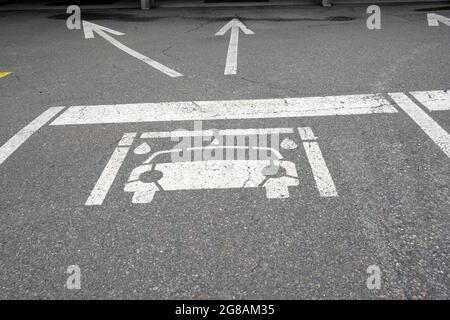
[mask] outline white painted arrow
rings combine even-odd
[[[249,29],[238,19],[234,18],[219,30],[215,35],[224,35],[231,28],[231,33],[226,62],[225,70],[224,75],[237,74],[237,62],[238,48],[239,32],[239,28],[243,32],[248,35],[254,34],[254,32]]]
[[[439,22],[444,24],[448,26],[450,26],[450,18],[448,18],[444,16],[435,14],[436,13],[428,13],[427,15],[428,25],[431,26],[439,26]]]
[[[83,25],[84,33],[86,39],[90,39],[94,38],[94,33],[96,33],[103,38],[121,50],[138,59],[144,62],[154,68],[167,75],[171,77],[179,77],[183,75],[174,70],[169,68],[162,64],[150,58],[145,56],[134,50],[124,45],[106,33],[120,36],[125,34],[87,21],[83,21]]]

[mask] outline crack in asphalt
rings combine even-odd
[[[275,90],[286,90],[298,95],[301,93],[297,91],[288,87],[283,87],[281,86],[277,87],[275,86],[271,83],[270,82],[258,81],[244,77],[238,77],[243,80],[254,84],[258,84],[263,85],[270,89]],[[277,94],[275,93],[274,93],[275,95]]]
[[[173,46],[174,45],[169,45],[169,46],[161,51],[164,56],[175,59],[179,60],[177,59],[179,58],[173,55],[168,54],[168,52]]]

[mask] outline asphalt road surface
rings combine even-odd
[[[0,11],[0,72],[12,72],[0,78],[0,298],[106,298],[191,299],[408,298],[449,298],[450,283],[450,92],[450,25],[429,26],[427,18],[429,11],[450,18],[449,6],[442,5],[381,6],[381,30],[368,30],[366,6],[306,7],[160,9],[146,11],[120,9],[82,11],[82,19],[117,32],[95,31],[93,39],[85,39],[86,29],[68,30],[64,10]],[[286,171],[291,177],[273,177],[269,186],[258,180],[265,161],[172,162],[165,157],[176,147],[168,133],[176,129],[200,132],[217,129],[225,136],[240,128],[246,134],[262,131],[278,132]],[[131,173],[154,154],[156,173],[147,175],[144,188],[159,178],[154,194],[139,192]],[[79,265],[81,289],[67,289],[68,266]],[[374,265],[381,271],[380,289],[367,288],[368,267]],[[214,35],[233,18],[242,23],[242,29]],[[174,78],[154,67],[154,61],[182,75]],[[225,74],[227,63],[236,74]],[[203,144],[214,145],[211,136]]]

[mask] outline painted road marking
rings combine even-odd
[[[87,21],[83,21],[83,27],[86,40],[87,39],[94,38],[94,33],[96,33],[103,38],[121,50],[136,58],[140,60],[163,73],[171,77],[178,77],[182,76],[182,74],[150,58],[145,56],[134,50],[124,45],[107,34],[107,32],[116,35],[123,35],[125,34],[120,32],[95,24]]]
[[[450,135],[436,122],[424,111],[409,98],[406,94],[402,93],[390,93],[389,95],[404,112],[432,139],[441,149],[450,159]]]
[[[312,140],[317,140],[317,138],[310,127],[299,127],[297,129],[299,133],[301,140],[305,141]]]
[[[448,18],[444,16],[433,13],[428,13],[427,16],[428,25],[431,26],[439,26],[439,23],[442,23],[448,26],[450,26],[450,18]]]
[[[137,133],[126,133],[119,142],[118,147],[116,147],[110,159],[104,169],[102,173],[90,195],[85,204],[87,206],[102,205],[102,204],[108,193],[122,164],[125,159],[136,134]]]
[[[13,73],[11,72],[0,72],[0,78],[6,77],[7,76]]]
[[[317,188],[319,192],[322,197],[337,197],[338,195],[337,191],[332,178],[322,154],[319,146],[317,142],[317,138],[314,134],[311,128],[306,127],[304,128],[298,128],[299,135],[303,141],[303,145],[310,165]]]
[[[121,139],[118,144],[118,146],[131,146],[137,134],[138,133],[125,133]]]
[[[156,193],[168,191],[189,190],[232,189],[239,190],[250,188],[265,189],[267,199],[280,199],[290,197],[289,188],[298,186],[300,182],[295,162],[287,159],[282,155],[282,150],[293,150],[299,146],[288,136],[295,133],[293,128],[259,128],[255,129],[240,129],[177,131],[167,132],[147,132],[140,134],[140,139],[145,139],[181,137],[197,137],[204,133],[204,137],[219,139],[223,144],[209,144],[196,147],[188,147],[182,148],[177,144],[173,146],[155,151],[145,142],[138,142],[133,154],[146,156],[140,160],[141,164],[132,170],[124,187],[124,191],[132,194],[132,204],[147,204],[152,202]],[[322,197],[338,197],[335,186],[318,144],[317,138],[310,127],[298,127],[298,131],[307,155],[317,189]],[[137,133],[128,133],[123,136],[102,173],[88,200],[85,205],[102,205],[133,142],[136,142]],[[275,135],[278,143],[280,134],[287,135],[281,144],[281,149],[272,141],[271,146],[267,148],[267,139],[260,140],[232,139],[226,141],[219,136],[222,134],[236,137],[249,137],[258,134]],[[249,153],[233,153],[224,157],[224,153],[215,153],[224,149],[243,150],[248,150]],[[190,152],[197,150],[209,151],[201,157],[192,159]],[[250,153],[251,149],[268,150],[271,154],[259,153]],[[166,155],[179,154],[186,155],[168,159]],[[209,152],[215,150],[214,156]]]
[[[364,94],[360,95],[330,96],[320,97],[273,99],[214,101],[196,101],[136,104],[101,105],[93,106],[72,106],[51,123],[51,125],[71,125],[117,123],[156,122],[167,121],[209,120],[232,119],[285,118],[294,117],[305,117],[391,113],[396,113],[397,111],[393,104],[386,99],[380,94]]]
[[[13,153],[29,138],[42,127],[47,123],[65,107],[51,107],[31,122],[10,139],[3,145],[0,148],[0,165]]]
[[[80,106],[73,106],[60,113],[65,108],[61,107],[50,108],[13,137],[0,148],[0,165],[35,132],[53,118],[57,118],[49,125],[75,125],[94,124],[201,120],[232,119],[248,119],[294,117],[306,117],[373,114],[390,114],[397,113],[397,105],[406,112],[443,151],[450,158],[450,142],[449,134],[442,128],[418,106],[403,93],[393,93],[388,94],[396,103],[391,102],[381,94],[370,94],[335,96],[276,99],[214,101],[195,101],[156,103]],[[413,96],[431,110],[448,110],[448,91],[434,91],[412,92]],[[175,135],[171,132],[145,133],[141,137],[154,138],[159,138],[172,136],[177,137],[197,135],[215,135],[217,131],[222,135],[238,135],[246,129],[226,129],[222,130],[194,132],[178,131]],[[255,134],[269,134],[292,133],[292,128],[263,128],[261,129],[248,129]],[[305,143],[305,149],[312,155],[310,159],[319,159],[321,154],[320,149],[313,143]],[[125,135],[118,147],[127,146],[137,136],[133,135]],[[299,133],[303,140],[313,140],[313,133],[304,128]],[[116,152],[116,159],[120,158],[125,150]],[[112,160],[112,171],[119,164]],[[324,191],[323,194],[334,195],[333,191]],[[99,182],[99,188],[107,183]],[[321,160],[317,160],[319,169]],[[318,169],[314,172],[326,172]]]
[[[437,111],[450,110],[450,90],[437,90],[435,91],[425,91],[411,92],[411,95],[416,99],[430,111]]]
[[[231,32],[230,39],[228,49],[226,62],[224,74],[227,75],[233,75],[237,73],[238,44],[239,38],[239,29],[243,32],[248,35],[252,35],[255,33],[246,27],[242,22],[235,18],[233,19],[220,29],[215,35],[218,36],[224,35],[230,28]]]
[[[215,130],[196,130],[192,131],[184,130],[178,130],[163,132],[146,132],[141,134],[141,139],[154,138],[189,137],[212,137],[216,134],[218,135],[225,136],[232,135],[230,136],[249,135],[261,135],[282,134],[286,134],[293,133],[294,130],[291,128],[255,128],[253,129],[226,129],[214,131]]]
[[[154,194],[158,191],[193,190],[218,189],[229,189],[256,188],[260,187],[265,188],[267,199],[277,199],[289,197],[288,186],[297,186],[299,182],[297,173],[294,162],[283,160],[279,161],[278,165],[286,171],[286,175],[281,177],[271,178],[267,178],[264,174],[264,169],[270,166],[272,162],[271,160],[209,160],[205,161],[173,162],[145,164],[138,167],[132,171],[128,182],[125,186],[124,191],[133,193],[132,203],[149,203],[153,200]],[[144,172],[160,171],[163,176],[156,182],[144,182],[138,179]]]

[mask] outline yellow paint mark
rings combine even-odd
[[[0,72],[0,78],[6,77],[7,76],[13,73],[11,72]]]

